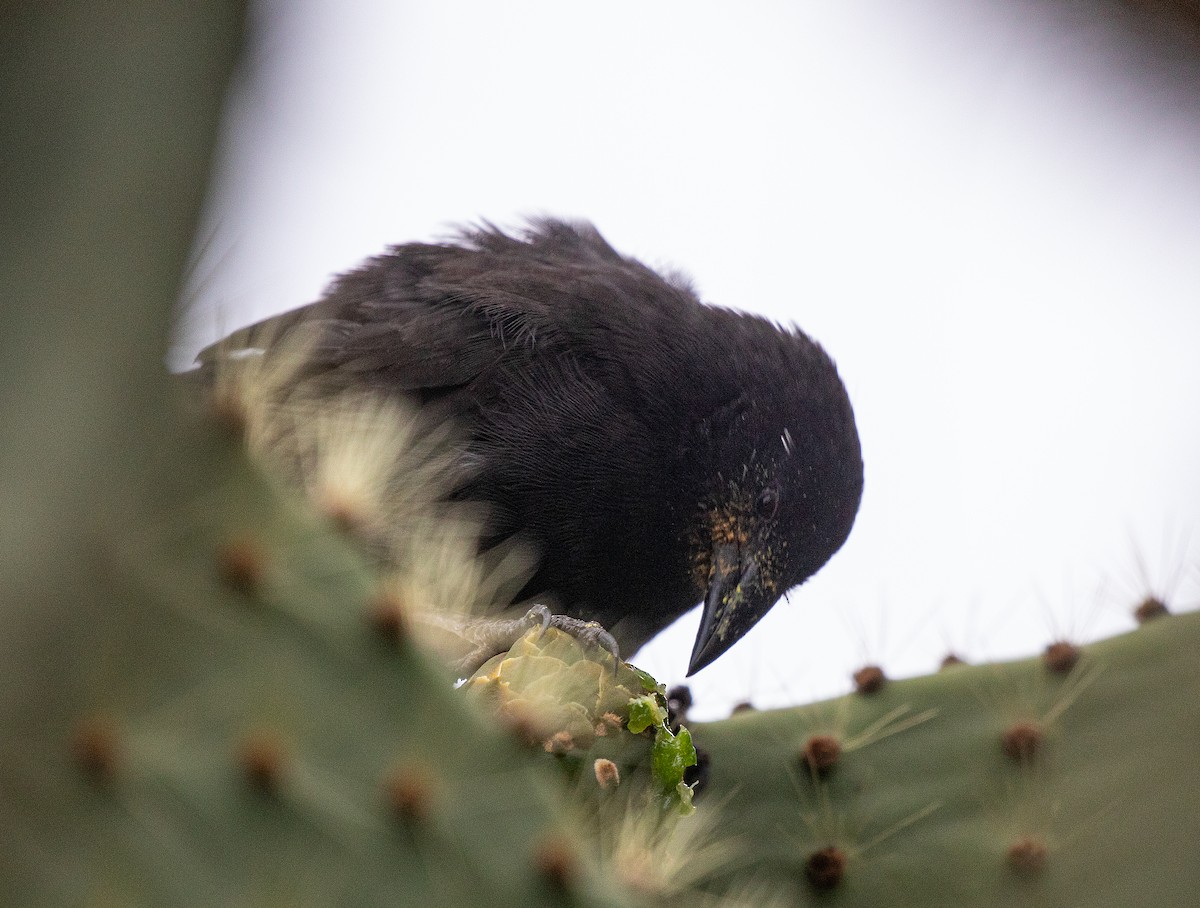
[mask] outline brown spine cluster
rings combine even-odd
[[[103,716],[88,716],[79,721],[72,736],[71,747],[73,757],[78,766],[91,777],[98,780],[106,780],[112,778],[118,764],[120,747],[118,731],[114,722]]]
[[[566,838],[560,834],[553,834],[543,839],[534,850],[533,859],[534,870],[550,887],[560,892],[570,889],[578,877],[579,872],[578,859],[574,849]]]
[[[1078,662],[1082,655],[1082,650],[1076,645],[1067,641],[1056,641],[1047,646],[1043,654],[1043,662],[1048,670],[1056,674],[1065,674],[1071,671]]]
[[[842,743],[833,735],[812,735],[806,741],[802,750],[802,758],[812,771],[820,775],[828,773],[839,761],[842,751]]]
[[[1023,763],[1028,763],[1033,761],[1043,749],[1045,741],[1044,731],[1038,723],[1030,721],[1022,721],[1014,724],[1004,731],[1002,738],[1002,748],[1007,757],[1015,761]]]
[[[216,553],[218,574],[226,585],[238,592],[248,596],[255,596],[261,589],[266,572],[267,558],[262,545],[252,537],[242,536],[231,540],[219,546]]]
[[[391,770],[384,781],[384,791],[387,804],[394,815],[405,823],[414,824],[424,822],[429,818],[434,800],[435,786],[432,774],[427,768],[415,765],[400,765]]]
[[[1014,842],[1008,849],[1006,855],[1007,863],[1012,870],[1020,875],[1031,876],[1039,873],[1044,870],[1048,856],[1047,846],[1042,842],[1033,838],[1027,837]]]
[[[831,845],[811,853],[805,861],[805,872],[810,885],[819,890],[827,890],[836,887],[844,877],[847,861],[846,853],[836,846]]]
[[[277,793],[286,762],[285,749],[279,737],[273,733],[259,730],[244,737],[237,746],[236,760],[245,778],[257,789],[265,793]]]
[[[853,679],[856,692],[863,695],[869,695],[877,693],[885,686],[887,679],[885,673],[879,665],[867,665],[854,672]]]

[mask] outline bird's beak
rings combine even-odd
[[[751,556],[744,555],[735,544],[718,542],[713,548],[711,574],[700,626],[691,657],[688,672],[689,677],[708,665],[730,648],[757,620],[765,610],[758,601],[762,596],[758,562]]]

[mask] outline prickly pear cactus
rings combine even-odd
[[[931,677],[884,683],[872,692],[794,709],[742,714],[694,728],[697,745],[710,754],[710,798],[725,799],[724,829],[753,862],[753,875],[796,904],[860,905],[1085,906],[1191,906],[1200,891],[1200,863],[1195,858],[1200,796],[1200,613],[1158,618],[1125,635],[1081,648],[1055,643],[1041,658],[1008,664],[951,667]]]
[[[0,16],[0,156],[9,172],[0,186],[0,374],[0,901],[16,905],[456,905],[920,905],[1193,906],[1200,884],[1195,851],[1200,800],[1200,617],[1147,609],[1145,626],[1121,638],[1012,665],[954,667],[934,677],[896,683],[865,672],[857,696],[798,709],[740,715],[696,730],[710,782],[694,816],[682,816],[692,791],[682,777],[695,757],[687,732],[668,723],[662,689],[632,668],[590,659],[570,637],[526,637],[457,690],[416,644],[412,600],[492,600],[512,577],[465,561],[471,540],[397,520],[420,496],[374,511],[374,484],[349,482],[332,466],[304,501],[245,454],[265,441],[251,436],[243,399],[216,396],[196,413],[175,405],[159,359],[203,188],[225,82],[236,58],[241,12],[237,4],[11,3]],[[404,570],[384,579],[347,535],[352,528],[387,537]],[[404,437],[406,425],[361,407],[378,441]],[[302,440],[306,446],[358,435],[345,424]],[[484,722],[471,699],[507,716],[508,724]]]
[[[248,457],[239,414],[218,405],[190,415],[174,404],[161,362],[169,316],[201,195],[223,88],[238,41],[240,11],[233,5],[101,3],[6,8],[2,78],[3,159],[24,181],[5,188],[3,246],[5,412],[0,424],[0,623],[0,901],[15,905],[622,904],[564,809],[559,779],[500,727],[488,727],[413,644],[401,620],[383,620],[377,576],[333,522],[268,481]]]

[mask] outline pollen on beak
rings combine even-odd
[[[737,544],[718,542],[713,546],[709,584],[705,599],[700,626],[691,656],[687,675],[691,676],[715,660],[731,646],[754,624],[761,613],[762,586],[759,582],[759,563],[753,556],[747,556]]]

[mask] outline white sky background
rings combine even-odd
[[[260,3],[258,41],[228,130],[192,307],[183,320],[176,366],[224,331],[315,299],[331,276],[390,244],[441,235],[449,224],[485,217],[505,225],[539,212],[591,219],[620,251],[691,273],[705,300],[797,322],[837,359],[856,410],[866,461],[866,491],[856,527],[843,551],[717,663],[691,680],[700,717],[716,716],[747,697],[764,707],[846,691],[851,671],[869,659],[897,676],[932,671],[950,646],[972,660],[1032,654],[1057,634],[1089,639],[1133,627],[1127,611],[1143,588],[1134,548],[1177,607],[1200,604],[1200,304],[1200,66],[1135,47],[1064,3],[855,0],[754,2],[333,2]],[[689,614],[634,660],[668,683],[682,680],[698,617]]]

